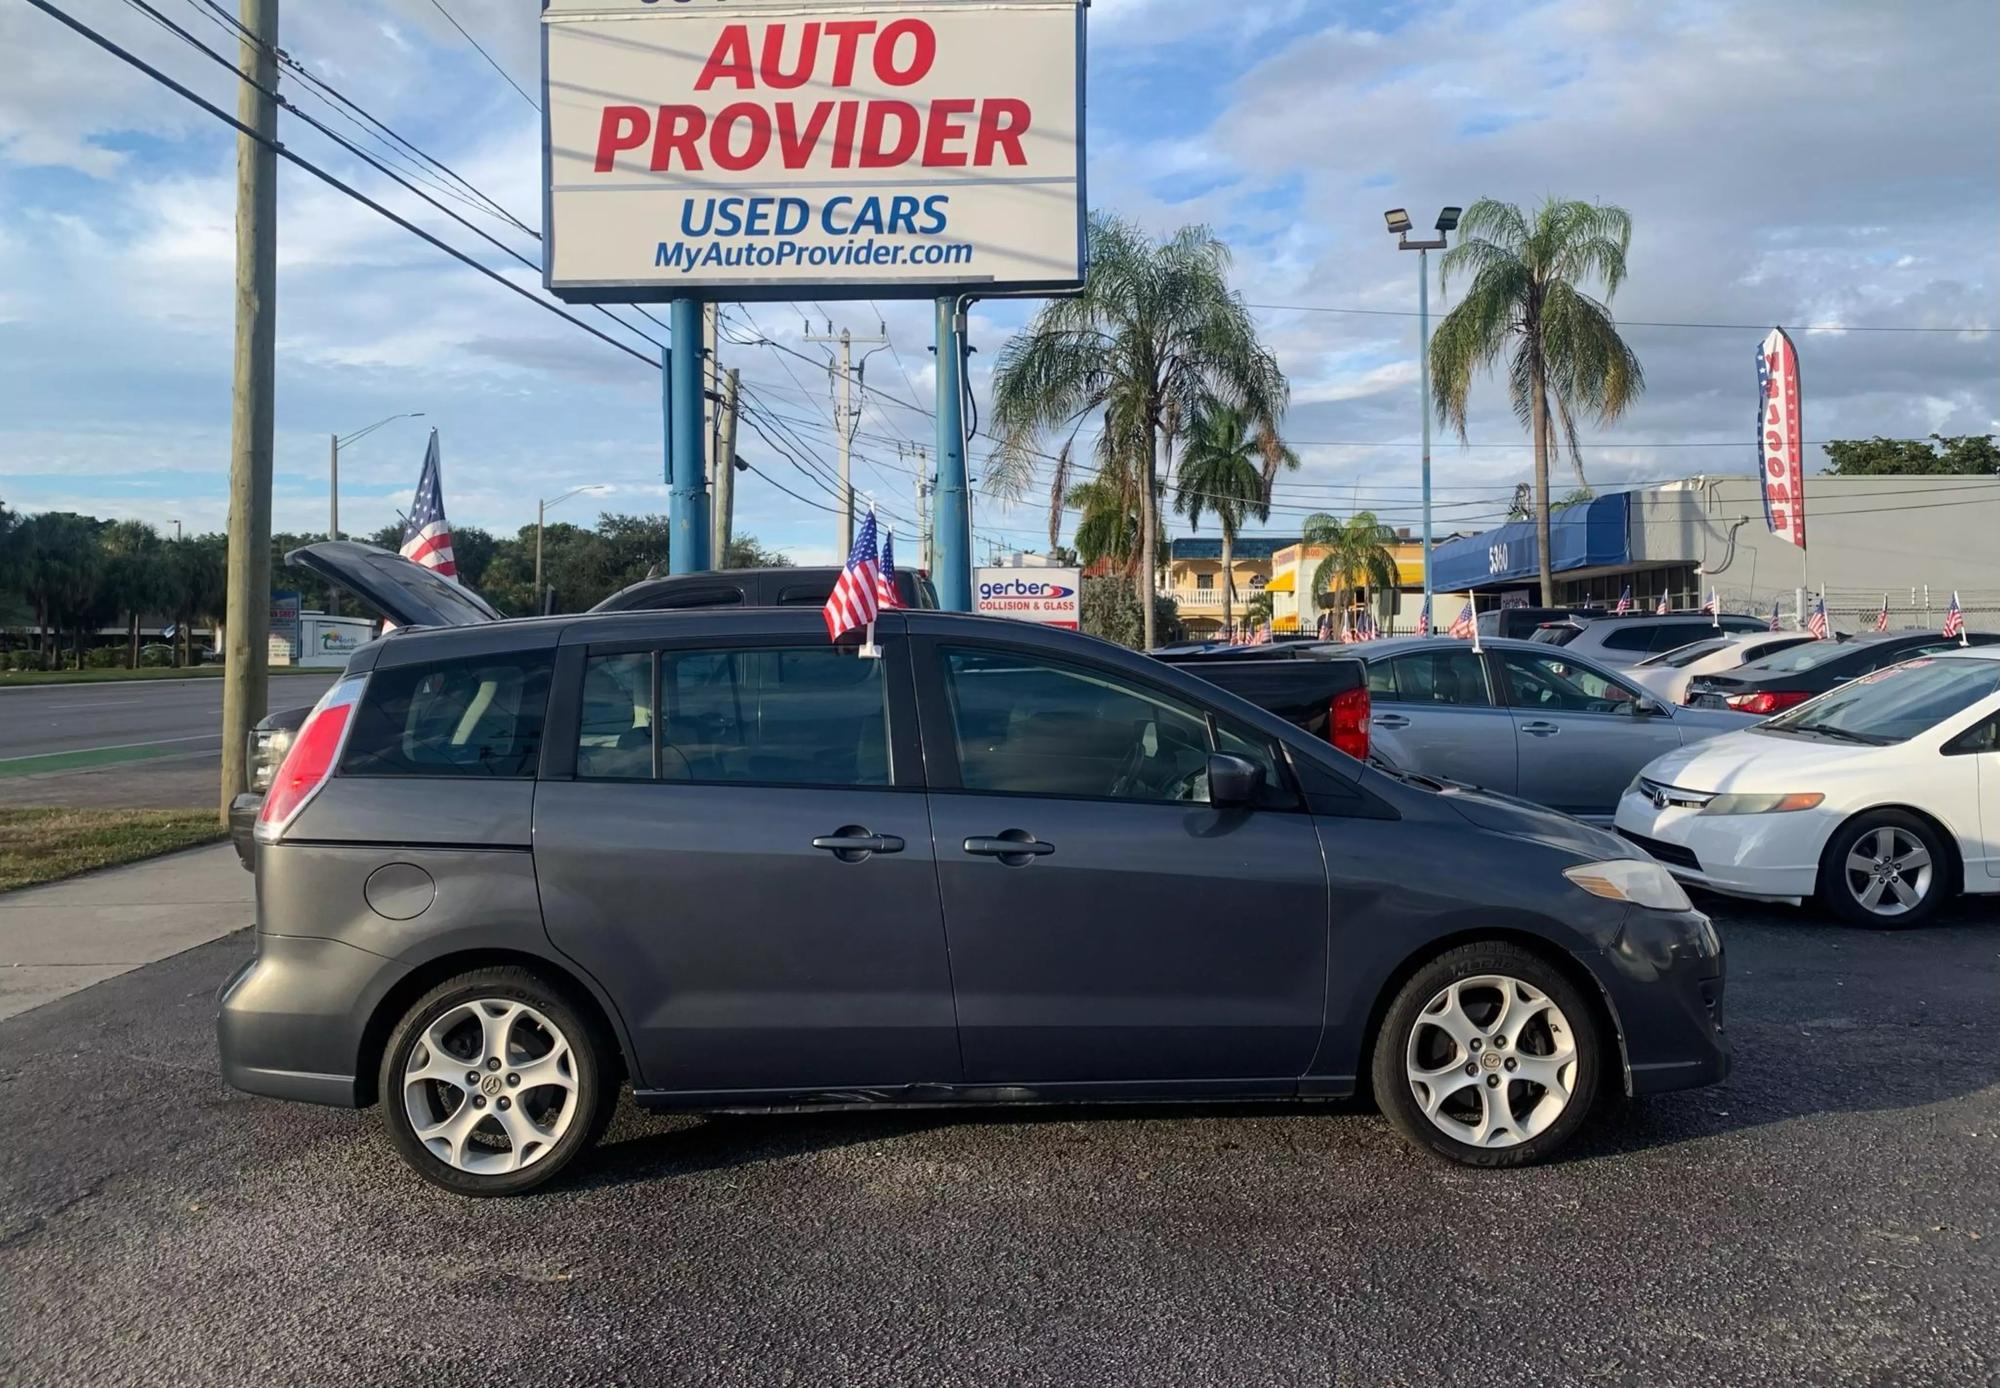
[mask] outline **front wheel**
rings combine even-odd
[[[590,1023],[567,998],[525,968],[499,967],[471,971],[446,981],[417,1001],[394,1028],[383,1058],[379,1091],[390,1138],[407,1163],[427,1180],[463,1195],[516,1195],[552,1179],[598,1136],[616,1098],[605,1051]]]
[[[1511,943],[1493,942],[1455,948],[1421,968],[1392,1000],[1375,1043],[1372,1080],[1378,1105],[1395,1128],[1416,1145],[1457,1163],[1485,1167],[1521,1166],[1545,1159],[1568,1141],[1589,1113],[1602,1068],[1602,1036],[1588,1002],[1567,977],[1536,955]]]
[[[1851,922],[1877,928],[1900,929],[1914,927],[1929,919],[1952,893],[1951,859],[1938,833],[1923,820],[1901,811],[1883,810],[1863,815],[1843,826],[1831,837],[1821,865],[1818,895],[1829,908]]]

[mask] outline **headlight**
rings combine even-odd
[[[1792,793],[1788,794],[1718,794],[1700,809],[1702,814],[1721,815],[1754,814],[1792,812],[1812,809],[1820,805],[1826,797],[1819,793]]]
[[[1679,884],[1661,864],[1648,859],[1617,859],[1575,866],[1564,870],[1564,876],[1577,886],[1595,896],[1664,911],[1686,911],[1692,909],[1691,902]]]

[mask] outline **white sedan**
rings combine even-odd
[[[1907,661],[1852,681],[1754,727],[1669,752],[1645,766],[1618,802],[1615,826],[1686,882],[1737,895],[1796,903],[1813,896],[1849,919],[1877,926],[1915,926],[1957,892],[2000,893],[2000,647],[1975,647]]]
[[[1808,633],[1779,631],[1734,632],[1718,631],[1713,635],[1649,657],[1624,671],[1625,676],[1669,704],[1683,704],[1689,684],[1697,676],[1726,672],[1775,653],[1815,640]]]

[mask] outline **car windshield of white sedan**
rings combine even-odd
[[[1731,643],[1720,638],[1696,641],[1640,662],[1641,667],[1659,667],[1682,668],[1698,660],[1727,648]]]
[[[1818,699],[1766,721],[1764,729],[1791,734],[1818,734],[1848,741],[1887,744],[1905,741],[2000,690],[2000,662],[1982,659],[1917,659],[1864,676]]]
[[[1748,663],[1732,673],[1738,677],[1751,678],[1772,673],[1791,674],[1808,670],[1849,652],[1851,648],[1845,642],[1822,640],[1808,642]]]

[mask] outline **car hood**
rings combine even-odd
[[[1645,766],[1640,774],[1650,780],[1688,790],[1707,792],[1788,793],[1818,789],[1815,779],[1844,772],[1888,749],[1860,746],[1803,735],[1791,735],[1746,729],[1705,740],[1665,754]]]
[[[1478,828],[1533,840],[1550,847],[1575,854],[1585,861],[1639,856],[1629,843],[1613,834],[1546,807],[1503,794],[1445,781],[1439,797],[1462,817]]]
[[[499,613],[474,591],[402,556],[373,545],[352,541],[323,541],[288,552],[285,563],[304,569],[357,595],[398,626],[443,627],[477,625],[502,619]]]

